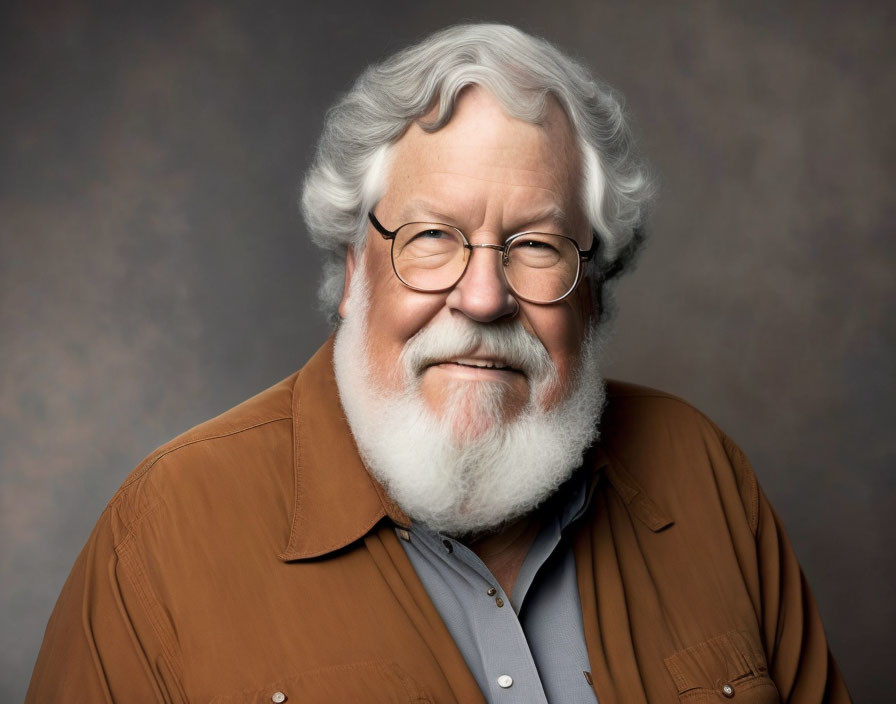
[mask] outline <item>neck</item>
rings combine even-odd
[[[503,590],[508,596],[512,594],[512,590],[521,567],[535,539],[541,524],[541,518],[538,511],[511,523],[496,532],[476,537],[468,543],[469,548],[478,556],[495,577]]]

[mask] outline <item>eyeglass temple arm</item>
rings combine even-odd
[[[374,215],[372,211],[368,211],[368,217],[373,227],[382,235],[384,239],[394,239],[396,232],[387,230],[377,219]]]
[[[579,250],[580,257],[582,261],[587,261],[591,260],[598,250],[600,245],[600,239],[597,230],[592,230],[593,239],[591,247],[587,250]]]

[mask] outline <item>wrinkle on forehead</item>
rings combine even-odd
[[[545,178],[545,174],[535,169],[509,169],[496,167],[493,175],[476,175],[450,170],[432,170],[428,175],[438,177],[442,176],[475,181],[503,186],[535,188],[555,194],[560,186],[559,182],[554,186],[537,183]],[[507,179],[508,171],[512,174],[528,175],[530,178]]]
[[[399,220],[403,223],[417,221],[438,222],[450,225],[457,226],[454,221],[463,213],[451,212],[436,201],[415,197],[405,203],[399,215]],[[567,211],[558,205],[551,203],[542,208],[534,206],[527,210],[516,214],[520,231],[529,224],[542,223],[553,225],[556,230],[563,232],[571,231],[573,224]],[[510,223],[511,230],[515,227]]]

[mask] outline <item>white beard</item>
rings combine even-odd
[[[585,339],[580,360],[568,387],[572,390],[568,397],[546,412],[539,401],[558,384],[556,369],[542,344],[518,322],[481,324],[465,318],[426,326],[408,341],[398,363],[404,367],[405,390],[389,394],[380,389],[369,363],[367,340],[368,293],[362,256],[352,278],[345,318],[336,333],[334,353],[335,374],[341,401],[361,455],[370,470],[407,515],[437,531],[457,536],[485,532],[526,514],[550,497],[580,466],[584,452],[598,436],[598,423],[605,399],[605,389],[599,370],[602,354],[604,326],[592,323]],[[504,421],[503,403],[508,387],[502,383],[457,381],[440,416],[431,411],[419,392],[420,375],[428,360],[465,356],[475,349],[506,360],[526,373],[531,391],[528,402],[514,420]]]

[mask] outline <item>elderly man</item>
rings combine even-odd
[[[305,187],[303,205],[310,232],[329,255],[321,297],[339,321],[335,336],[296,375],[163,446],[138,466],[111,501],[70,574],[49,624],[28,701],[407,702],[742,702],[848,702],[848,695],[827,645],[815,605],[777,518],[740,450],[697,410],[662,392],[601,380],[599,370],[609,282],[630,260],[638,246],[649,186],[615,95],[554,47],[508,27],[475,25],[448,29],[366,71],[331,113]]]

